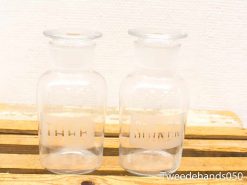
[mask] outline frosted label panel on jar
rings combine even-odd
[[[92,147],[92,146],[94,142],[94,130],[95,124],[93,121],[93,117],[89,115],[76,115],[68,113],[63,113],[65,114],[58,113],[60,114],[51,114],[47,115],[43,118],[43,122],[41,130],[41,134],[42,142],[45,145],[61,146],[78,147],[85,148]]]
[[[184,125],[185,119],[184,114],[166,115],[150,115],[136,114],[132,116],[132,121],[130,127],[130,144],[134,146],[134,147],[154,149],[166,149],[175,147],[181,145],[183,140],[184,134]]]

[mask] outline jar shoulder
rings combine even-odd
[[[78,86],[79,86],[83,84],[86,85],[97,86],[102,86],[106,88],[106,81],[102,75],[95,71],[77,72],[63,72],[55,71],[49,70],[51,71],[47,71],[41,75],[38,81],[38,86],[44,86],[48,85],[50,86],[54,84],[55,85],[59,85],[57,84],[64,85],[75,85],[77,82]]]
[[[161,89],[165,87],[164,86],[172,88],[177,88],[186,89],[187,87],[185,80],[180,76],[178,75],[174,76],[170,75],[156,76],[155,75],[151,76],[133,73],[131,73],[123,79],[121,85],[121,89],[126,88],[135,88],[141,85],[144,85],[148,88],[156,88],[156,90],[159,86]]]
[[[185,81],[180,77],[176,76],[167,76],[169,75],[163,76],[146,76],[133,74],[129,74],[123,81],[120,90],[119,94],[120,100],[120,107],[140,109],[144,107],[147,109],[160,109],[158,110],[165,109],[186,109],[188,106],[189,98],[189,94],[186,85]]]

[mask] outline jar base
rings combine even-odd
[[[87,170],[82,170],[74,171],[70,170],[72,171],[60,170],[46,169],[49,171],[56,174],[79,174],[77,175],[87,174],[92,172],[96,170],[97,169]]]
[[[57,153],[52,153],[41,158],[41,162],[44,167],[49,171],[53,173],[60,174],[86,174],[92,172],[98,168],[101,164],[101,156],[96,155],[92,152],[87,150],[73,151],[59,150],[61,151],[55,152]]]
[[[135,171],[127,169],[125,169],[126,171],[135,175],[142,176],[153,176],[162,177],[166,177],[177,171],[177,168],[169,171],[162,172],[158,172],[154,173],[156,172],[153,172],[149,173],[151,172],[146,172],[146,173],[142,171]]]
[[[167,176],[173,173],[178,169],[180,161],[180,152],[176,153],[175,155],[165,151],[149,150],[145,150],[141,149],[143,150],[135,151],[135,152],[120,156],[120,163],[123,168],[127,171],[133,174],[141,176],[163,176],[161,177]]]

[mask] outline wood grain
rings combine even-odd
[[[165,178],[151,177],[136,177],[121,168],[118,161],[118,147],[119,143],[118,139],[119,125],[115,124],[117,121],[116,117],[106,124],[105,129],[106,136],[104,140],[104,154],[102,166],[96,171],[91,174],[78,176],[72,175],[53,175],[40,165],[38,153],[38,138],[37,133],[38,125],[33,114],[29,113],[34,109],[29,108],[14,112],[12,118],[10,114],[7,117],[12,119],[0,119],[0,185],[19,185],[28,184],[36,185],[57,184],[61,185],[74,184],[82,184],[86,185],[91,184],[97,185],[98,184],[136,184],[148,185],[153,184],[188,184],[208,185],[215,184],[223,185],[232,184],[247,184],[247,130],[236,127],[210,127],[209,125],[217,125],[224,122],[227,123],[228,118],[232,122],[239,122],[235,114],[228,111],[205,111],[193,112],[201,117],[199,118],[211,122],[206,126],[188,126],[186,129],[186,137],[184,144],[183,156],[180,167],[176,173],[183,174],[195,173],[199,172],[203,174],[212,174],[232,172],[241,172],[246,176],[241,180],[220,180],[212,179],[207,181],[198,179],[196,180],[191,179],[187,180],[169,180]],[[11,106],[0,106],[0,112],[7,109],[11,109],[15,110],[21,107]],[[219,122],[214,124],[214,120],[219,120]]]
[[[232,112],[228,111],[214,110],[190,110],[186,131],[186,138],[196,138],[200,139],[205,138],[210,139],[247,139],[247,129],[241,129],[241,122],[237,116],[237,115]],[[35,106],[31,105],[11,104],[0,104],[0,133],[15,134],[24,134],[37,135],[38,124],[36,120]],[[112,108],[108,110],[107,124],[105,126],[105,135],[111,137],[117,137],[119,132],[118,117],[115,109]],[[192,125],[205,125],[203,126],[190,126]],[[203,124],[206,122],[208,124]],[[236,125],[233,127],[231,126]],[[219,126],[221,127],[214,127]]]
[[[119,176],[115,176],[111,175],[107,176],[85,175],[52,175],[48,174],[44,175],[44,174],[40,175],[26,174],[1,174],[0,179],[1,185],[24,185],[22,184],[31,185],[88,185],[103,185],[101,184],[108,185],[150,185],[155,183],[157,185],[179,185],[183,184],[192,185],[190,184],[203,185],[242,185],[247,184],[247,178],[245,177],[241,180],[220,180],[212,179],[208,180],[198,179],[196,181],[192,179],[188,179],[183,181],[175,180],[169,180],[163,177],[149,177]]]
[[[187,124],[189,126],[210,126],[231,127],[241,127],[243,126],[240,119],[239,118],[234,112],[223,110],[198,110],[194,109],[189,111],[188,115]],[[11,118],[13,120],[37,120],[36,105],[18,104],[1,104],[0,102],[0,120],[7,120]],[[109,107],[107,109],[107,113],[106,122],[110,124],[117,124],[119,119],[118,116],[118,112],[117,108],[113,108]]]
[[[222,127],[200,127],[192,126],[186,128],[186,138],[199,139],[247,139],[247,129],[240,128]],[[38,125],[36,121],[27,120],[21,121],[23,120],[0,120],[0,134],[22,134],[37,135],[37,133]],[[117,137],[119,132],[119,125],[117,124],[106,124],[105,127],[105,135],[109,137]]]
[[[182,157],[181,167],[177,170],[181,172],[184,171],[200,171],[204,172],[223,171],[243,171],[246,175],[247,169],[247,157]],[[42,167],[39,161],[39,156],[31,154],[0,154],[1,163],[0,164],[0,172],[3,173],[12,172],[25,173],[27,169],[29,174],[32,170],[36,173],[35,169],[36,170],[40,170],[45,173],[46,170]],[[104,156],[103,164],[98,171],[103,173],[112,174],[125,174],[123,169],[119,165],[118,160],[118,156]]]

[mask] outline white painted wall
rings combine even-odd
[[[99,30],[104,33],[104,37],[99,41],[96,56],[96,69],[107,78],[109,89],[109,106],[116,106],[118,101],[118,88],[121,80],[132,67],[132,43],[133,39],[126,34],[127,28],[144,27],[160,27],[183,30],[188,33],[189,37],[184,44],[184,49],[182,53],[183,59],[180,64],[180,71],[188,81],[190,87],[192,108],[215,109],[226,109],[234,111],[241,116],[247,127],[247,0],[241,0],[116,0],[0,0],[0,102],[21,103],[35,103],[35,96],[36,82],[41,73],[48,69],[50,61],[47,45],[47,40],[41,34],[43,30],[50,28],[56,28],[69,26],[87,28]]]

